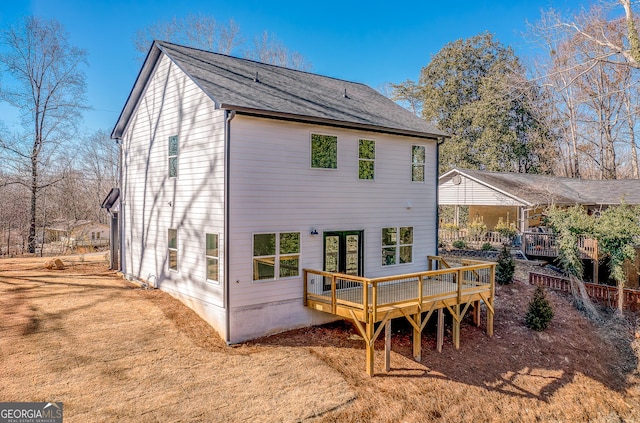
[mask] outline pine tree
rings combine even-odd
[[[533,298],[529,304],[529,308],[525,320],[526,326],[537,331],[542,331],[546,329],[551,321],[554,314],[551,306],[548,300],[546,299],[544,289],[538,285],[534,294]]]
[[[496,268],[496,282],[501,285],[509,284],[512,283],[515,270],[515,262],[511,256],[511,255],[505,244],[498,257],[498,260]]]

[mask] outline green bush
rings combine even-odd
[[[515,270],[515,262],[505,244],[499,255],[496,267],[496,282],[501,285],[509,284],[512,283]]]
[[[544,290],[542,287],[538,286],[530,303],[525,319],[526,326],[537,331],[542,331],[546,329],[551,321],[554,314],[551,306],[548,300],[546,299]]]
[[[468,247],[467,243],[463,240],[457,240],[452,243],[452,245],[453,247],[459,249],[465,249]]]
[[[481,248],[482,251],[494,251],[495,249],[491,243],[487,242],[483,244]]]

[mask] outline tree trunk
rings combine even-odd
[[[28,240],[28,252],[33,254],[36,250],[36,230],[37,192],[38,188],[37,177],[38,172],[37,165],[37,157],[32,157],[31,161],[32,169],[31,193],[30,216],[30,220]]]

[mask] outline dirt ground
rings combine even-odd
[[[376,376],[370,379],[364,371],[364,345],[351,324],[344,322],[292,331],[232,347],[226,346],[211,328],[177,300],[162,292],[140,289],[109,272],[103,255],[65,257],[66,270],[45,270],[42,259],[0,259],[0,401],[63,401],[66,422],[108,421],[315,421],[462,422],[549,421],[640,422],[640,384],[636,354],[639,332],[633,315],[624,321],[607,318],[597,325],[585,319],[564,294],[546,293],[556,313],[549,329],[541,333],[531,331],[522,324],[534,288],[525,282],[529,267],[519,263],[516,283],[496,288],[495,336],[491,338],[469,321],[463,322],[460,350],[452,346],[449,323],[442,354],[435,350],[435,327],[424,330],[422,362],[413,361],[410,326],[400,319],[394,320],[390,373],[383,373],[383,336],[376,345]]]

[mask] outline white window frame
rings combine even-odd
[[[427,150],[425,145],[419,145],[415,144],[411,146],[411,181],[417,183],[425,183],[426,177],[425,170],[426,172],[426,160]],[[414,161],[414,148],[422,148],[424,152],[424,162],[418,162]],[[421,166],[422,168],[422,180],[414,180],[414,167]]]
[[[169,270],[173,272],[177,272],[179,268],[179,264],[178,255],[179,247],[178,249],[179,243],[178,230],[174,228],[169,228],[167,231],[167,251],[168,249],[167,256],[167,263]],[[170,231],[175,231],[175,247],[171,247],[171,235]],[[171,266],[171,253],[175,253],[176,263],[175,268]]]
[[[364,181],[375,181],[375,168],[376,144],[375,140],[363,138],[359,138],[358,141],[358,179]],[[365,158],[360,157],[360,145],[362,141],[367,141],[373,143],[373,159]],[[360,162],[371,162],[373,165],[373,176],[371,179],[367,178],[361,178],[360,173]]]
[[[302,240],[300,231],[281,231],[279,232],[261,232],[252,234],[252,279],[254,283],[260,283],[278,280],[286,280],[294,278],[299,278],[301,275],[300,269],[301,245]],[[255,235],[275,235],[275,255],[270,255],[254,256],[255,248]],[[255,279],[256,273],[256,259],[274,259],[274,277],[267,279]],[[280,238],[282,234],[287,234],[290,233],[298,234],[298,253],[280,253]],[[297,258],[298,262],[297,275],[281,277],[280,274],[280,260],[287,258]]]
[[[168,168],[168,172],[169,178],[177,178],[179,173],[179,139],[178,135],[169,136],[167,152],[168,156],[168,163],[167,161]],[[171,144],[173,139],[175,139],[176,145],[176,150],[175,154],[171,154]],[[171,175],[172,169],[172,160],[175,160],[175,175]]]
[[[384,250],[387,249],[394,248],[395,252],[395,263],[385,264],[383,260],[380,264],[384,267],[390,266],[405,265],[413,263],[414,230],[414,226],[389,226],[387,227],[383,227],[380,232],[381,238],[381,253],[384,258]],[[394,244],[386,245],[385,246],[384,241],[383,232],[388,229],[395,229],[395,233],[396,235]],[[410,261],[403,263],[400,262],[400,252],[403,247],[411,247],[411,256]],[[401,242],[401,233],[403,229],[411,229],[411,243],[403,244]]]
[[[205,263],[206,267],[205,272],[205,277],[208,282],[219,284],[220,282],[220,264],[219,257],[220,237],[218,233],[205,233]],[[216,244],[215,249],[216,255],[211,255],[207,253],[209,252],[207,239],[210,235],[216,237]],[[217,270],[215,279],[209,278],[209,260],[215,260],[217,264],[216,263]]]
[[[310,135],[309,144],[310,150],[310,154],[309,156],[310,160],[309,165],[311,169],[332,170],[338,170],[338,136],[336,135],[328,134],[324,133],[312,132]],[[326,167],[314,166],[313,153],[313,140],[314,136],[329,137],[335,138],[336,149],[335,154],[335,167]]]

